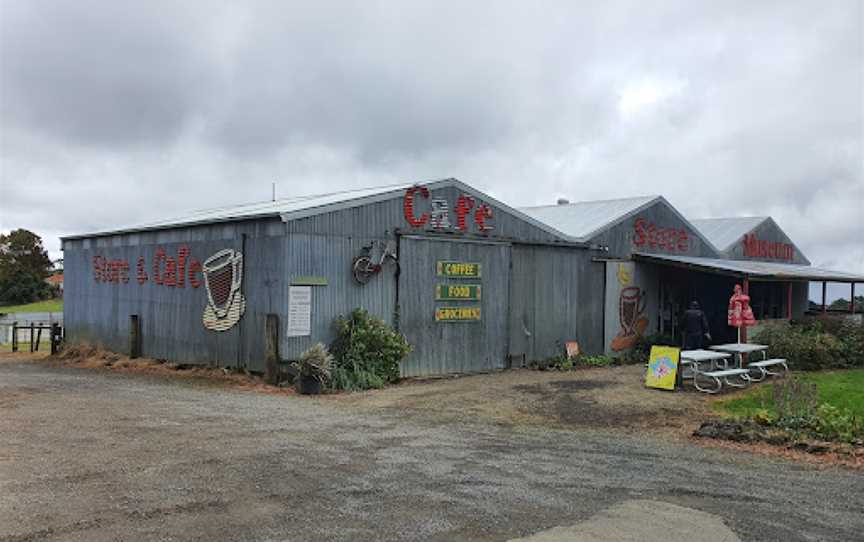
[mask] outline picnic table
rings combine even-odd
[[[768,345],[764,345],[751,343],[727,343],[729,344],[715,345],[710,347],[710,349],[721,352],[727,352],[735,356],[737,368],[743,368],[743,355],[761,351],[763,360],[767,359],[767,351],[769,347]]]
[[[729,368],[728,363],[729,359],[734,354],[715,350],[686,350],[681,352],[681,363],[691,365],[691,377],[697,390],[707,393],[714,394],[722,390],[724,384],[733,387],[743,387],[750,383],[748,371],[740,368]],[[700,384],[699,378],[714,383],[713,387],[706,387]],[[710,362],[710,369],[706,371],[700,368],[699,362]],[[729,377],[740,377],[741,383],[732,382]],[[718,362],[722,362],[722,368],[717,368]],[[682,381],[684,376],[682,370]]]
[[[696,365],[698,369],[698,364],[702,362],[710,362],[712,370],[716,369],[717,362],[722,360],[725,368],[732,354],[713,350],[696,349],[698,350],[681,350],[680,357],[683,363],[687,363]]]

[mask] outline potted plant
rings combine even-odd
[[[330,375],[333,358],[327,349],[323,344],[319,343],[307,349],[293,365],[298,375],[298,390],[301,394],[310,395],[315,395],[320,394],[323,383],[330,378]]]

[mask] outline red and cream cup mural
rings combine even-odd
[[[207,293],[208,305],[204,308],[203,323],[206,328],[215,331],[225,331],[235,325],[245,312],[246,301],[241,291],[243,254],[238,251],[231,249],[224,249],[210,256],[203,264],[203,273]]]

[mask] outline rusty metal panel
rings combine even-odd
[[[410,236],[400,239],[399,312],[400,329],[414,348],[402,365],[402,376],[420,376],[440,374],[479,372],[506,368],[507,350],[507,324],[509,288],[510,245],[506,243],[451,241]],[[437,275],[437,262],[443,260],[478,263],[482,266],[482,279],[471,278],[470,283],[482,283],[483,294],[480,301],[435,301],[435,285],[443,279]],[[435,321],[436,308],[453,306],[480,308],[480,320],[452,321]],[[447,278],[446,282],[461,282],[467,279]]]

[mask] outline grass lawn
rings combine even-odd
[[[7,306],[4,307],[0,306],[0,314],[4,313],[8,314],[17,313],[50,312],[63,312],[63,299],[54,299],[52,300],[41,301],[23,305]]]
[[[864,369],[818,372],[808,373],[797,373],[802,378],[816,383],[820,403],[827,403],[838,408],[848,410],[857,417],[864,418]],[[715,405],[719,412],[738,417],[747,416],[762,408],[774,413],[772,386],[763,384],[732,398],[717,402]]]

